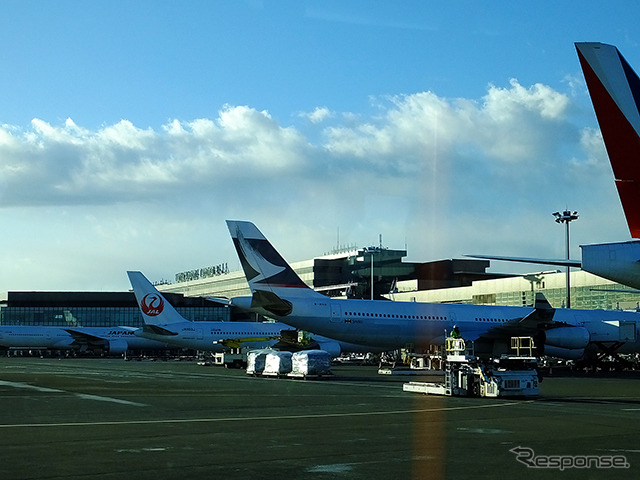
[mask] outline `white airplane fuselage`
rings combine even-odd
[[[262,348],[274,345],[278,340],[283,330],[293,330],[290,326],[281,323],[265,322],[203,322],[185,321],[178,323],[174,323],[162,326],[166,331],[174,334],[160,333],[155,333],[150,329],[140,329],[137,333],[140,337],[165,342],[171,345],[198,350],[214,352],[222,352],[228,349],[227,342],[235,342],[241,339],[241,345],[254,348]]]
[[[278,317],[268,312],[262,313],[288,323],[292,326],[342,341],[394,349],[409,345],[443,344],[446,334],[451,332],[454,326],[458,326],[464,339],[475,341],[501,325],[513,324],[533,313],[534,307],[490,306],[383,301],[304,298],[289,297],[294,309],[289,315]],[[579,358],[587,344],[600,342],[606,344],[624,342],[616,351],[622,353],[640,352],[640,313],[634,312],[598,310],[555,309],[552,322],[568,327],[556,329],[552,335],[547,330],[547,353],[563,354],[569,358]],[[249,297],[231,299],[234,304],[248,308]]]
[[[80,327],[28,326],[2,325],[0,329],[0,347],[7,348],[62,349],[72,349],[93,348],[101,346],[113,353],[122,353],[127,350],[162,349],[167,347],[166,343],[139,337],[135,334],[139,329],[128,327]],[[71,334],[70,330],[76,333],[75,337]],[[86,339],[79,339],[84,334]]]
[[[585,245],[581,245],[582,255],[582,269],[588,272],[599,276],[636,289],[640,289],[640,241],[636,240],[631,241],[600,244]]]

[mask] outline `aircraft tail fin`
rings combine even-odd
[[[579,58],[615,177],[615,182],[632,238],[640,238],[640,79],[614,45],[590,43],[575,43]]]
[[[278,304],[286,297],[316,296],[320,298],[327,298],[307,286],[252,222],[238,221],[227,221],[227,225],[246,277],[253,294],[254,301],[261,304],[266,302],[282,311],[286,310],[286,304]]]
[[[140,271],[128,271],[127,273],[145,324],[148,325],[166,325],[174,323],[187,322],[149,281]]]

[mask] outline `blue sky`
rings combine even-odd
[[[572,257],[579,257],[578,244],[627,240],[629,236],[572,42],[597,41],[615,44],[635,69],[640,69],[639,5],[633,1],[558,2],[206,1],[7,1],[3,2],[0,18],[0,238],[0,298],[9,290],[121,290],[129,288],[125,270],[140,269],[153,280],[172,279],[176,272],[226,262],[234,269],[238,264],[223,220],[230,218],[254,221],[291,262],[322,254],[339,243],[377,244],[379,233],[389,248],[409,248],[409,260],[422,261],[459,257],[465,253],[564,256],[564,235],[550,213],[566,207],[580,211],[581,218],[572,225]],[[500,271],[523,267],[495,264]]]

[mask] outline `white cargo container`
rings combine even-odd
[[[247,369],[246,371],[247,375],[258,375],[262,374],[265,368],[265,364],[266,356],[275,350],[269,349],[251,350],[247,355]]]
[[[281,351],[273,350],[266,354],[264,368],[262,375],[267,376],[275,376],[284,375],[291,372],[292,366],[292,353],[287,351]]]
[[[331,375],[331,355],[327,352],[323,350],[306,350],[294,353],[292,357],[292,369],[289,376],[294,377],[303,377],[312,376]]]

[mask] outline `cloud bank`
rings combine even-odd
[[[35,118],[28,127],[0,125],[0,214],[17,222],[9,212],[18,210],[34,215],[38,208],[72,208],[65,225],[72,230],[80,218],[92,224],[91,235],[78,234],[78,243],[100,245],[108,231],[117,230],[125,242],[140,242],[139,223],[127,220],[127,205],[162,204],[162,233],[178,242],[179,234],[167,234],[167,224],[184,231],[199,232],[196,222],[212,222],[224,237],[223,219],[232,217],[269,222],[270,229],[290,238],[291,261],[323,253],[336,236],[336,226],[348,233],[350,242],[365,243],[384,233],[396,249],[406,243],[421,261],[469,253],[532,253],[552,236],[561,245],[562,238],[548,217],[550,212],[568,206],[592,215],[591,228],[584,227],[583,237],[602,237],[602,221],[616,236],[620,230],[621,211],[612,216],[610,210],[619,208],[599,131],[576,124],[573,98],[540,83],[527,87],[512,79],[508,87],[489,86],[483,99],[443,98],[430,91],[372,99],[373,114],[366,116],[321,107],[300,116],[309,121],[288,125],[263,111],[246,106],[224,105],[213,119],[172,120],[158,129],[139,127],[126,120],[91,131],[69,119],[59,125]],[[91,208],[102,208],[99,216]]]
[[[92,131],[77,125],[70,119],[58,126],[36,118],[27,129],[6,125],[0,126],[0,163],[2,206],[81,203],[109,203],[162,195],[185,188],[202,189],[229,182],[266,178],[302,179],[332,183],[348,174],[366,170],[368,176],[384,175],[403,176],[428,171],[437,163],[447,164],[447,169],[473,164],[497,171],[515,165],[545,159],[560,161],[559,152],[572,144],[589,148],[588,143],[578,144],[581,133],[568,122],[569,97],[540,84],[525,88],[513,79],[509,88],[490,87],[486,96],[480,102],[464,99],[443,99],[430,91],[381,99],[380,115],[351,124],[337,124],[324,127],[322,141],[312,144],[301,130],[280,124],[267,113],[245,106],[225,106],[215,119],[173,120],[158,130],[137,127],[127,120]],[[319,107],[308,115],[313,123],[320,123],[337,116],[325,107]],[[590,147],[600,151],[589,155],[602,161],[602,148],[597,144]]]

